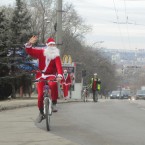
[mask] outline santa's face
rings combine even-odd
[[[44,56],[45,56],[50,59],[53,59],[57,57],[58,55],[59,57],[59,51],[57,47],[55,46],[57,45],[52,44],[54,45],[50,44],[52,45],[47,45],[46,49],[44,51]]]
[[[67,70],[64,70],[64,74],[67,74]]]

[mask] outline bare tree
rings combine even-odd
[[[103,56],[101,52],[96,49],[95,49],[90,46],[85,46],[85,44],[81,41],[71,35],[69,34],[71,33],[65,33],[65,34],[63,38],[64,40],[68,40],[69,42],[68,44],[67,41],[64,41],[63,47],[67,48],[68,49],[63,49],[62,47],[62,54],[71,55],[74,62],[76,62],[77,66],[77,68],[76,81],[79,82],[81,81],[82,70],[86,70],[86,78],[85,76],[84,81],[87,85],[89,83],[90,79],[95,72],[99,73],[98,74],[98,75],[102,81],[102,92],[112,90],[118,86],[119,78],[116,77],[116,73],[115,66],[104,56]]]
[[[85,21],[81,18],[83,17],[80,17],[76,10],[75,10],[73,5],[71,4],[67,4],[67,2],[64,6],[63,21],[63,27],[64,31],[71,33],[72,36],[78,38],[83,38],[85,34],[89,32],[91,29],[91,27],[85,24]]]
[[[49,1],[43,0],[27,0],[28,5],[29,4],[32,15],[32,24],[31,26],[33,30],[33,32],[40,36],[40,42],[42,42],[44,43],[45,38],[47,38],[49,36],[55,36],[56,30],[57,32],[56,13],[57,13],[56,8],[56,1],[52,0],[47,0]],[[83,38],[86,33],[91,30],[90,26],[87,26],[84,21],[77,13],[72,4],[64,3],[63,6],[62,18],[62,22],[63,32],[66,32],[73,36],[79,39]]]
[[[45,43],[45,39],[49,36],[53,35],[54,31],[55,17],[53,16],[57,14],[54,14],[54,0],[27,0],[27,4],[28,3],[30,7],[30,11],[32,14],[32,22],[31,26],[33,30],[33,32],[37,34],[39,37],[41,43]]]

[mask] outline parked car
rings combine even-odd
[[[136,99],[145,99],[145,90],[137,90],[136,97]]]

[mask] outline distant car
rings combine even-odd
[[[145,90],[137,90],[136,97],[136,99],[145,99]]]
[[[112,91],[112,93],[110,95],[110,99],[118,99],[120,95],[120,91]]]
[[[110,99],[129,99],[131,96],[130,90],[125,89],[125,90],[120,91],[116,90],[118,91],[112,91],[112,93],[110,95]]]
[[[119,99],[127,99],[131,98],[131,94],[130,90],[126,89],[125,89],[123,90],[122,90],[120,94]]]

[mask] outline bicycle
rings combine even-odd
[[[84,102],[87,102],[88,101],[88,97],[89,93],[88,95],[89,91],[88,93],[88,88],[89,87],[85,86],[82,93],[82,98]]]
[[[44,108],[43,106],[44,110],[44,119],[46,119],[46,127],[47,131],[50,131],[50,119],[52,115],[52,109],[53,105],[52,107],[51,91],[49,86],[49,82],[58,82],[56,81],[56,77],[55,75],[55,79],[51,80],[47,80],[47,78],[48,78],[53,75],[47,75],[41,74],[43,75],[39,78],[35,80],[35,82],[39,82],[43,81],[45,84],[43,88],[43,94],[44,92],[43,96],[44,100],[43,99]]]

